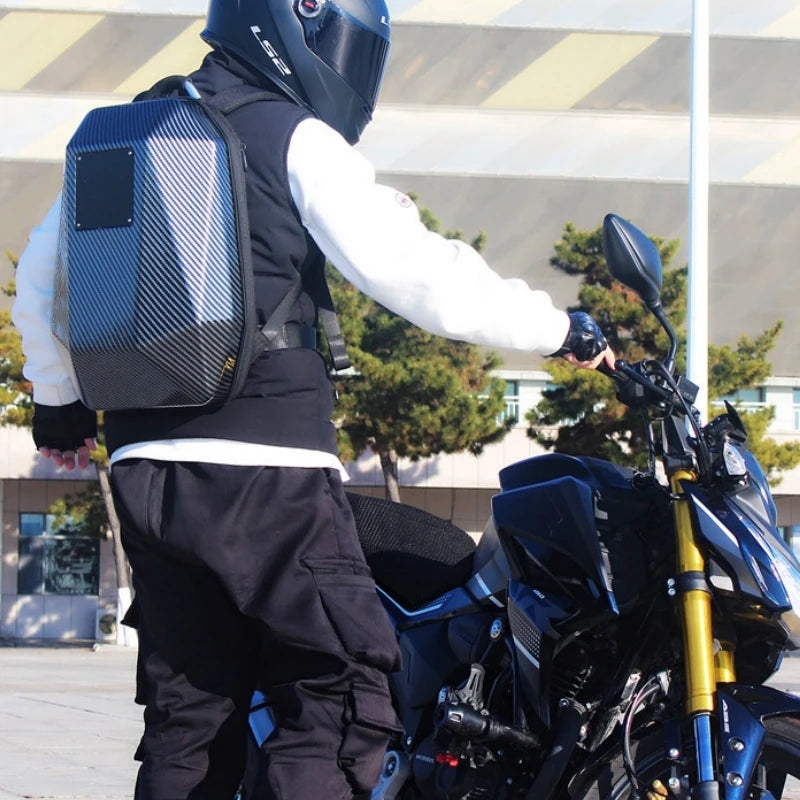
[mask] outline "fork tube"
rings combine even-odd
[[[694,716],[693,723],[695,737],[696,759],[698,771],[698,786],[706,785],[706,791],[698,793],[698,797],[718,797],[718,791],[712,787],[716,787],[715,778],[715,763],[712,745],[711,714],[707,713],[702,713]],[[707,789],[711,789],[710,794]]]
[[[673,503],[676,538],[679,599],[682,621],[687,687],[687,711],[689,715],[713,713],[715,705],[716,679],[711,616],[711,596],[705,584],[705,561],[695,541],[694,532],[688,501],[681,486],[681,480],[696,481],[698,477],[692,472],[678,469],[670,478],[670,485],[673,495],[678,498]]]
[[[715,781],[715,767],[713,751],[711,718],[715,708],[716,672],[711,615],[711,597],[705,579],[705,560],[696,543],[689,504],[681,485],[682,480],[695,482],[698,478],[693,472],[678,470],[670,476],[670,485],[674,499],[673,503],[677,553],[677,580],[683,635],[687,691],[686,701],[688,715],[693,718],[699,797],[719,798],[719,788]]]

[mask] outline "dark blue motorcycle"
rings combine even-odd
[[[510,466],[500,473],[501,492],[492,499],[491,519],[477,549],[466,532],[415,508],[350,494],[365,553],[403,652],[403,670],[391,677],[393,700],[405,732],[390,745],[372,800],[546,800],[550,798],[764,800],[782,797],[789,777],[800,778],[800,699],[762,685],[779,667],[784,652],[800,647],[800,564],[779,535],[776,511],[764,472],[746,448],[746,432],[733,407],[703,427],[693,403],[698,389],[674,370],[677,340],[660,304],[661,266],[657,250],[644,234],[615,214],[604,221],[604,248],[611,275],[637,293],[666,329],[671,343],[666,359],[618,364],[610,374],[621,402],[644,411],[651,449],[649,471],[639,472],[593,458],[546,454]],[[272,727],[267,701],[257,695],[250,720],[256,742],[262,742]]]

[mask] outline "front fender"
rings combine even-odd
[[[770,717],[790,715],[800,715],[800,698],[767,686],[758,685],[720,684],[717,691],[721,754],[725,800],[744,800],[760,753],[765,734],[763,720]]]

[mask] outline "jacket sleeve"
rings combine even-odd
[[[295,129],[288,148],[287,161],[291,193],[302,222],[329,260],[352,284],[389,309],[434,334],[492,347],[517,349],[546,355],[560,349],[569,329],[568,314],[555,308],[547,292],[533,290],[521,279],[505,279],[491,269],[481,255],[466,243],[448,239],[429,231],[420,220],[418,209],[408,196],[389,187],[376,184],[373,166],[337,133],[317,119],[304,119]]]
[[[60,195],[41,224],[32,231],[28,245],[20,258],[16,274],[16,298],[12,310],[12,319],[21,336],[26,361],[23,371],[24,376],[33,383],[34,399],[37,403],[54,406],[68,405],[79,398],[61,358],[59,347],[51,331],[51,321],[61,208]]]

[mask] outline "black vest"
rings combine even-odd
[[[105,412],[106,443],[110,454],[121,446],[140,441],[187,438],[216,438],[337,452],[335,430],[331,424],[332,392],[325,361],[318,351],[301,348],[272,351],[261,355],[252,366],[240,396],[219,409],[173,409],[150,411]],[[299,273],[303,281],[303,290],[292,310],[288,320],[314,326],[322,292],[324,257],[303,226],[291,198],[286,163],[289,142],[296,125],[311,114],[291,101],[276,97],[274,101],[254,102],[230,114],[229,120],[244,146],[247,162],[247,200],[251,234],[257,311],[260,325],[267,320]],[[208,55],[199,69],[189,77],[204,96],[244,83],[272,89],[242,65],[217,51]]]

